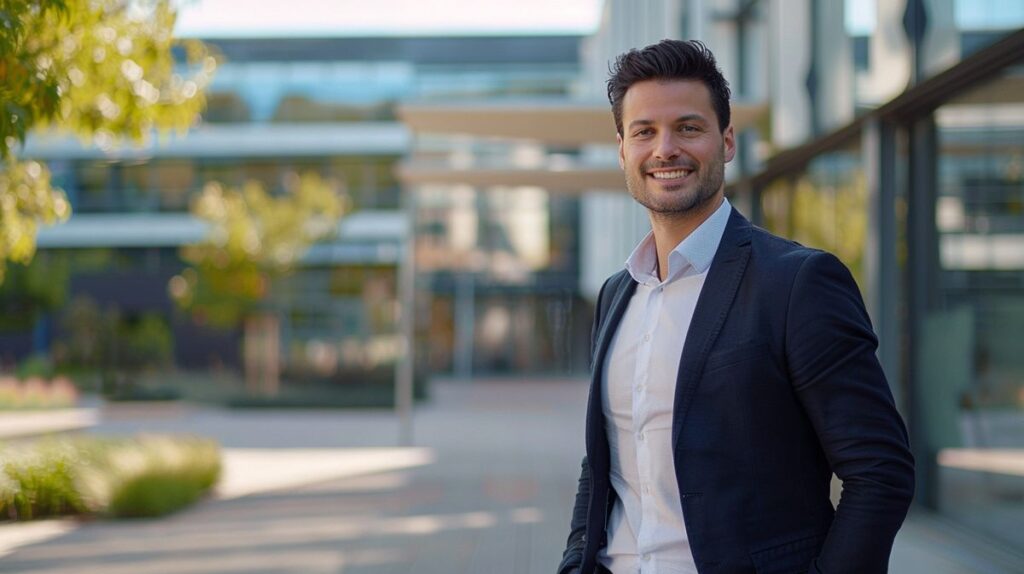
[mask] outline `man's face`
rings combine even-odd
[[[633,197],[653,213],[668,215],[681,215],[707,204],[723,190],[724,164],[734,158],[735,146],[732,125],[720,131],[708,88],[698,80],[650,80],[633,84],[625,94],[622,107],[623,132],[618,138],[620,166],[624,169],[627,187]]]

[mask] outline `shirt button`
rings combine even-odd
[[[645,386],[644,384],[639,384],[637,387],[637,391],[642,393],[643,392],[644,392],[646,387]]]
[[[650,334],[645,334],[643,338],[644,343],[645,342],[649,342],[651,338]]]
[[[643,441],[645,438],[645,433],[641,432],[637,434],[637,436],[638,440]]]
[[[644,554],[643,553],[642,558],[644,561],[649,561],[651,557],[650,554]]]
[[[642,488],[643,492],[646,494],[650,494],[650,489],[649,485],[645,484],[644,484]]]

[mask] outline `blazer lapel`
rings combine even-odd
[[[611,341],[631,298],[635,291],[637,284],[627,272],[622,271],[622,276],[618,281],[614,292],[605,295],[613,298],[606,315],[602,318],[591,370],[592,376],[587,416],[587,430],[588,454],[601,457],[605,449],[591,449],[590,447],[604,444],[605,433],[603,419],[601,387],[605,357]]]
[[[706,358],[721,329],[728,312],[731,307],[749,258],[751,227],[749,222],[733,208],[721,241],[701,291],[685,341],[677,376],[673,415],[673,448],[677,444],[686,414],[698,385]]]
[[[603,366],[604,356],[608,349],[611,340],[618,326],[632,296],[635,292],[637,284],[628,273],[623,272],[623,277],[619,282],[611,304],[608,309],[607,316],[603,318],[601,327],[598,336],[597,346],[594,358],[593,372],[598,373]]]

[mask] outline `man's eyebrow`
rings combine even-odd
[[[706,123],[707,119],[703,115],[696,113],[685,114],[676,118],[673,122],[678,123],[689,121],[696,121]],[[633,121],[628,124],[627,128],[631,130],[639,126],[647,126],[655,124],[654,120],[644,119],[639,119]]]
[[[706,118],[700,114],[694,113],[690,114],[685,114],[681,116],[676,119],[676,123],[688,121],[692,121],[707,122]]]
[[[632,130],[634,127],[641,126],[653,125],[654,124],[653,120],[640,119],[630,122],[627,127]]]

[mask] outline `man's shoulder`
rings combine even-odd
[[[751,225],[751,242],[755,255],[758,259],[765,260],[773,264],[801,266],[809,257],[820,254],[827,254],[827,252],[820,249],[805,246],[793,240],[776,235],[765,229]]]
[[[837,256],[829,251],[805,246],[795,241],[775,235],[768,231],[751,225],[752,260],[758,261],[758,279],[774,278],[781,285],[792,285],[799,275],[807,280],[812,277],[827,277],[831,281],[836,281],[855,286],[855,282],[848,266]]]

